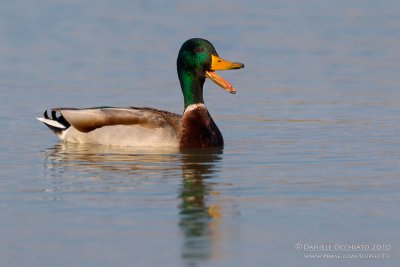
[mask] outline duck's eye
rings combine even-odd
[[[195,53],[200,53],[204,52],[204,49],[200,47],[197,47],[194,49]]]

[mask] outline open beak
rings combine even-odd
[[[210,69],[206,72],[206,77],[210,79],[218,85],[229,92],[233,94],[237,93],[236,92],[235,88],[227,81],[220,76],[216,74],[215,70],[226,70],[239,69],[244,67],[244,64],[235,62],[231,62],[224,60],[218,56],[212,55],[212,61]]]

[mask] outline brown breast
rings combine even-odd
[[[200,104],[192,107],[189,106],[185,112],[182,118],[182,129],[180,139],[180,148],[188,148],[193,147],[193,148],[216,147],[223,147],[224,143],[222,135],[220,131],[210,115],[208,111],[204,105]]]

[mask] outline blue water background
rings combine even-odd
[[[400,3],[396,1],[255,1],[77,1],[26,1],[19,0],[0,2],[0,266],[360,266],[398,266],[400,253],[399,230],[400,178]],[[221,73],[239,92],[232,96],[207,81],[204,101],[224,135],[226,145],[223,151],[195,152],[61,145],[47,128],[35,120],[47,108],[62,106],[79,107],[102,106],[148,106],[181,113],[183,105],[175,64],[177,52],[184,41],[194,36],[211,40],[222,58],[245,63],[244,70]],[[391,257],[368,259],[305,259],[306,252],[295,245],[339,244],[384,245],[391,250],[380,252]],[[364,252],[335,252],[331,255],[357,255]]]

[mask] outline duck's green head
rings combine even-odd
[[[216,70],[227,70],[243,68],[245,66],[241,63],[231,62],[221,59],[218,55],[213,45],[207,40],[199,38],[194,38],[186,41],[182,46],[179,52],[177,60],[177,66],[178,74],[182,90],[184,96],[185,108],[192,104],[204,103],[203,96],[203,85],[205,81],[205,78],[209,78],[221,87],[231,93],[236,93],[236,91],[231,84],[215,73]]]

